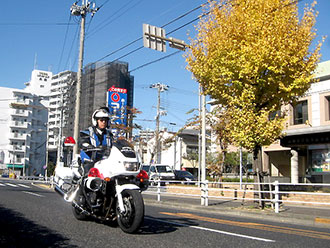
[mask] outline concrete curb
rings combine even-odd
[[[31,184],[37,187],[38,187],[52,191],[54,190],[51,186],[50,184],[45,184],[37,183],[33,183]]]

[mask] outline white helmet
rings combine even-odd
[[[110,119],[110,113],[109,108],[105,107],[102,107],[94,111],[94,113],[92,115],[92,122],[93,126],[97,126],[97,119],[102,118],[106,118]],[[108,123],[109,125],[109,120]]]

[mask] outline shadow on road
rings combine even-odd
[[[144,223],[141,228],[139,234],[145,235],[156,234],[168,233],[176,231],[178,228],[176,227],[180,225],[187,226],[197,226],[198,224],[194,221],[190,219],[184,218],[159,218],[155,219],[152,217],[145,216],[147,217],[144,219]],[[178,225],[173,224],[178,222]]]
[[[7,209],[0,205],[0,247],[4,248],[5,247],[43,247],[78,247],[69,244],[69,239],[43,226],[41,226],[27,219],[21,214],[13,210]]]

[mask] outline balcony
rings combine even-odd
[[[28,128],[28,124],[27,122],[23,122],[23,123],[20,121],[14,121],[10,122],[10,127],[24,128]]]
[[[15,151],[15,153],[23,152],[24,154],[25,150],[25,146],[21,145],[9,145],[9,149],[8,150],[12,152]]]
[[[9,139],[14,140],[26,140],[27,136],[27,134],[21,133],[10,133],[9,138]]]
[[[11,111],[11,115],[14,116],[28,117],[29,115],[29,111],[20,109],[12,109]]]
[[[17,100],[13,103],[24,104],[25,104],[29,105],[33,103],[33,100],[31,99],[24,99],[18,98],[20,99],[15,99]]]

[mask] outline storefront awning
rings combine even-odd
[[[280,140],[280,145],[284,147],[295,147],[311,145],[322,144],[329,144],[330,142],[330,133],[329,131],[327,132],[321,132],[309,133],[292,135],[288,135],[284,137]]]
[[[21,169],[25,166],[22,164],[6,164],[6,165],[8,169],[11,168],[11,170],[14,166],[14,169]]]

